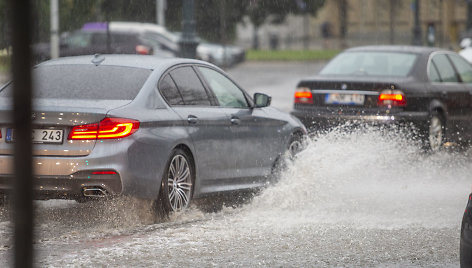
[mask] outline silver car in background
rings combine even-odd
[[[203,61],[138,55],[96,55],[64,58],[44,62],[34,68],[33,132],[34,154],[33,162],[36,181],[36,199],[62,198],[79,200],[114,195],[127,195],[155,201],[167,212],[177,211],[187,207],[192,199],[218,193],[262,187],[271,179],[274,168],[286,152],[293,153],[298,150],[306,129],[298,120],[287,114],[270,107],[270,96],[256,93],[253,99],[220,69]],[[11,125],[11,99],[13,87],[10,83],[0,90],[0,194],[8,194],[14,174],[12,169],[15,132]]]
[[[181,38],[181,32],[172,32],[159,25],[150,23],[128,22],[112,21],[109,25],[111,31],[134,33],[140,33],[148,42],[153,44],[156,49],[170,52],[177,56],[180,52],[180,47],[179,42]],[[196,49],[196,54],[198,59],[206,61],[221,67],[229,67],[245,61],[246,51],[242,48],[231,44],[224,45],[210,42],[203,39],[199,39],[199,43]]]

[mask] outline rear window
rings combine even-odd
[[[339,55],[329,62],[326,66],[319,74],[332,75],[348,75],[371,76],[393,76],[406,77],[410,72],[416,60],[417,55],[409,53],[389,52],[369,52],[364,51],[360,52],[345,52]]]
[[[33,81],[34,90],[33,93],[34,97],[39,98],[76,99],[97,99],[120,100],[133,100],[151,73],[149,69],[127,67],[115,66],[107,66],[103,65],[97,66],[91,64],[89,65],[69,65],[39,66],[33,70],[34,83]],[[0,92],[0,97],[12,97],[12,83]]]

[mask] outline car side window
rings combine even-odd
[[[64,39],[64,43],[68,45],[71,48],[83,48],[89,46],[91,37],[91,35],[90,33],[82,32],[75,32],[73,33]]]
[[[437,68],[442,82],[459,82],[458,78],[453,67],[445,54],[440,54],[433,57],[432,61]]]
[[[184,103],[183,99],[174,82],[168,73],[160,82],[159,85],[159,90],[164,98],[168,103],[170,105],[184,105]]]
[[[230,80],[220,73],[212,69],[203,67],[199,67],[199,69],[213,91],[218,101],[220,106],[224,107],[239,108],[245,108],[249,107],[248,103],[244,94],[239,87],[238,87]]]
[[[192,67],[188,66],[175,69],[170,72],[170,75],[176,84],[179,91],[182,96],[184,104],[189,105],[210,106],[211,104],[209,96],[206,91],[202,83]]]
[[[107,35],[104,33],[94,33],[93,35],[92,33],[91,44],[95,44],[100,45],[106,44],[107,40]]]
[[[463,83],[472,83],[472,65],[470,64],[464,59],[460,56],[452,54],[449,55],[449,57],[453,63]]]
[[[429,66],[428,75],[430,81],[435,82],[441,82],[441,79],[438,72],[437,68],[434,63],[435,62],[431,62]]]

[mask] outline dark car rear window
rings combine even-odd
[[[406,77],[410,72],[418,56],[412,53],[394,52],[368,51],[357,51],[355,52],[345,52],[340,54],[327,64],[319,74],[334,75],[345,75],[368,76],[393,76]]]
[[[33,70],[34,84],[34,96],[38,98],[80,99],[97,99],[120,100],[130,100],[134,99],[152,71],[148,69],[105,65],[96,66],[91,64],[89,65],[67,65],[39,66]],[[0,97],[12,97],[12,86],[11,84],[0,92]]]

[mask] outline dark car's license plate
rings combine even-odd
[[[60,144],[63,142],[63,138],[64,130],[60,129],[33,129],[32,132],[32,139],[33,143],[55,143]],[[14,142],[15,140],[15,131],[12,129],[7,129],[6,141],[9,142]]]
[[[330,93],[325,95],[325,103],[328,104],[335,104],[354,105],[362,105],[364,104],[365,96],[362,94],[344,94],[334,93]]]

